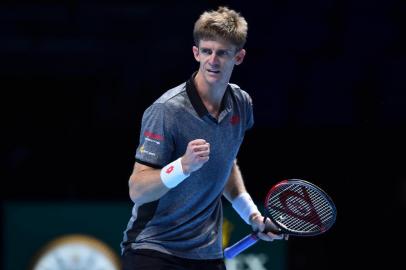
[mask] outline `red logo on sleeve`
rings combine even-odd
[[[149,131],[145,131],[144,134],[145,137],[149,137],[148,138],[157,140],[161,141],[165,138],[163,136]]]
[[[169,174],[173,171],[174,167],[173,165],[171,166],[166,169],[166,173]]]

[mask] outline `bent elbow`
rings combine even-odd
[[[139,189],[139,187],[137,187],[137,183],[136,178],[132,175],[129,180],[129,196],[132,201],[137,204],[140,204],[141,202],[141,193]]]

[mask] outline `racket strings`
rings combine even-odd
[[[274,189],[272,195],[268,196],[267,208],[269,213],[278,224],[287,230],[294,232],[318,233],[327,230],[334,222],[334,211],[329,200],[317,190],[313,188],[301,185],[287,184],[289,185],[282,185]]]
[[[311,202],[314,206],[314,208],[323,224],[325,224],[331,221],[332,217],[334,216],[334,212],[331,206],[331,205],[330,201],[325,198],[326,197],[322,195],[317,191],[313,189],[307,189],[307,190],[310,195]]]
[[[280,225],[286,229],[288,229],[294,231],[304,231],[308,232],[321,230],[317,224],[315,219],[310,219],[304,220],[295,216],[287,214],[286,213],[285,211],[281,211],[276,209],[275,208],[272,215]],[[278,204],[273,204],[276,205]]]

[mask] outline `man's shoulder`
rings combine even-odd
[[[233,83],[229,83],[229,85],[233,93],[239,95],[249,95],[247,91],[243,90],[239,85]]]
[[[183,82],[183,83],[176,86],[164,92],[154,103],[158,103],[165,104],[169,103],[170,101],[174,101],[174,98],[178,97],[182,97],[182,95],[186,90],[186,82]]]
[[[180,109],[184,106],[185,102],[184,101],[186,94],[186,82],[178,85],[166,91],[159,97],[146,109],[144,113],[148,115],[152,114],[159,115],[159,114],[168,116],[168,114],[176,113]]]
[[[252,99],[248,92],[242,89],[241,88],[239,85],[233,83],[229,83],[230,88],[233,95],[237,97],[237,99],[240,99],[244,101],[249,101],[247,102],[252,103]]]

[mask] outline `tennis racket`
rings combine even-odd
[[[288,179],[280,182],[273,186],[268,193],[265,200],[265,216],[269,218],[276,226],[270,226],[266,222],[266,227],[265,231],[271,231],[275,233],[281,233],[294,236],[314,236],[324,233],[331,228],[335,222],[337,213],[336,208],[331,198],[322,189],[307,181],[299,179]],[[256,243],[260,240],[255,231],[242,239],[233,245],[224,250],[224,258],[229,259],[234,257]]]

